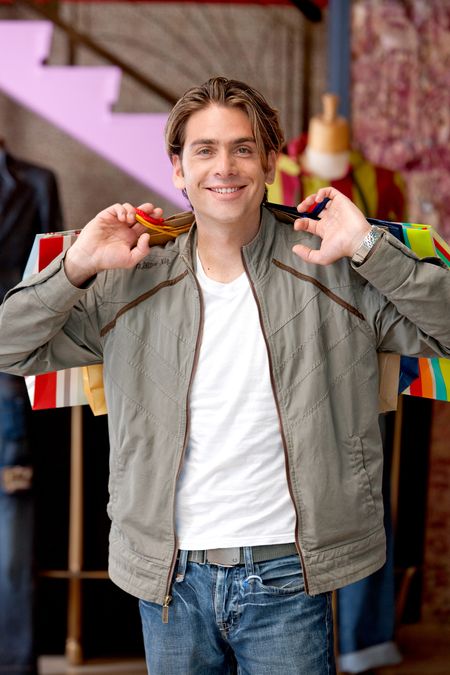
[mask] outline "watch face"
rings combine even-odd
[[[372,229],[368,234],[367,237],[366,246],[370,249],[378,239],[380,235],[376,230]]]
[[[354,254],[352,258],[354,262],[361,263],[365,260],[368,254],[378,239],[381,237],[382,233],[376,228],[373,225],[371,229],[367,234],[358,250]]]

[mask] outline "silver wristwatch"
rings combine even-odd
[[[374,246],[376,242],[380,239],[384,232],[382,229],[372,225],[370,231],[367,233],[358,249],[354,253],[351,259],[354,264],[359,265],[363,263]]]

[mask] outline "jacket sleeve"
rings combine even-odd
[[[7,294],[0,309],[0,370],[18,375],[36,374],[83,365],[97,364],[102,362],[102,350],[98,326],[98,302],[94,287],[99,283],[96,279],[86,288],[81,289],[72,285],[65,274],[62,254],[41,272],[20,283]]]
[[[432,357],[437,356],[450,358],[450,270],[438,259],[430,258],[420,259],[408,248],[387,232],[382,238],[375,252],[360,266],[351,265],[368,283],[363,285],[360,307],[376,336],[378,350],[412,356]]]

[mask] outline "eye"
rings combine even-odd
[[[247,146],[239,146],[237,149],[237,154],[242,155],[248,155],[252,153],[252,149]]]
[[[197,154],[197,155],[202,156],[208,156],[212,154],[212,152],[211,148],[207,147],[202,147],[198,149]]]

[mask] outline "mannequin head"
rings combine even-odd
[[[350,147],[350,135],[348,122],[344,118],[337,115],[338,101],[338,96],[333,94],[325,94],[322,98],[323,110],[322,114],[312,118],[309,125],[308,134],[308,140],[304,155],[301,160],[305,168],[315,175],[328,179],[335,179],[343,177],[348,171]]]

